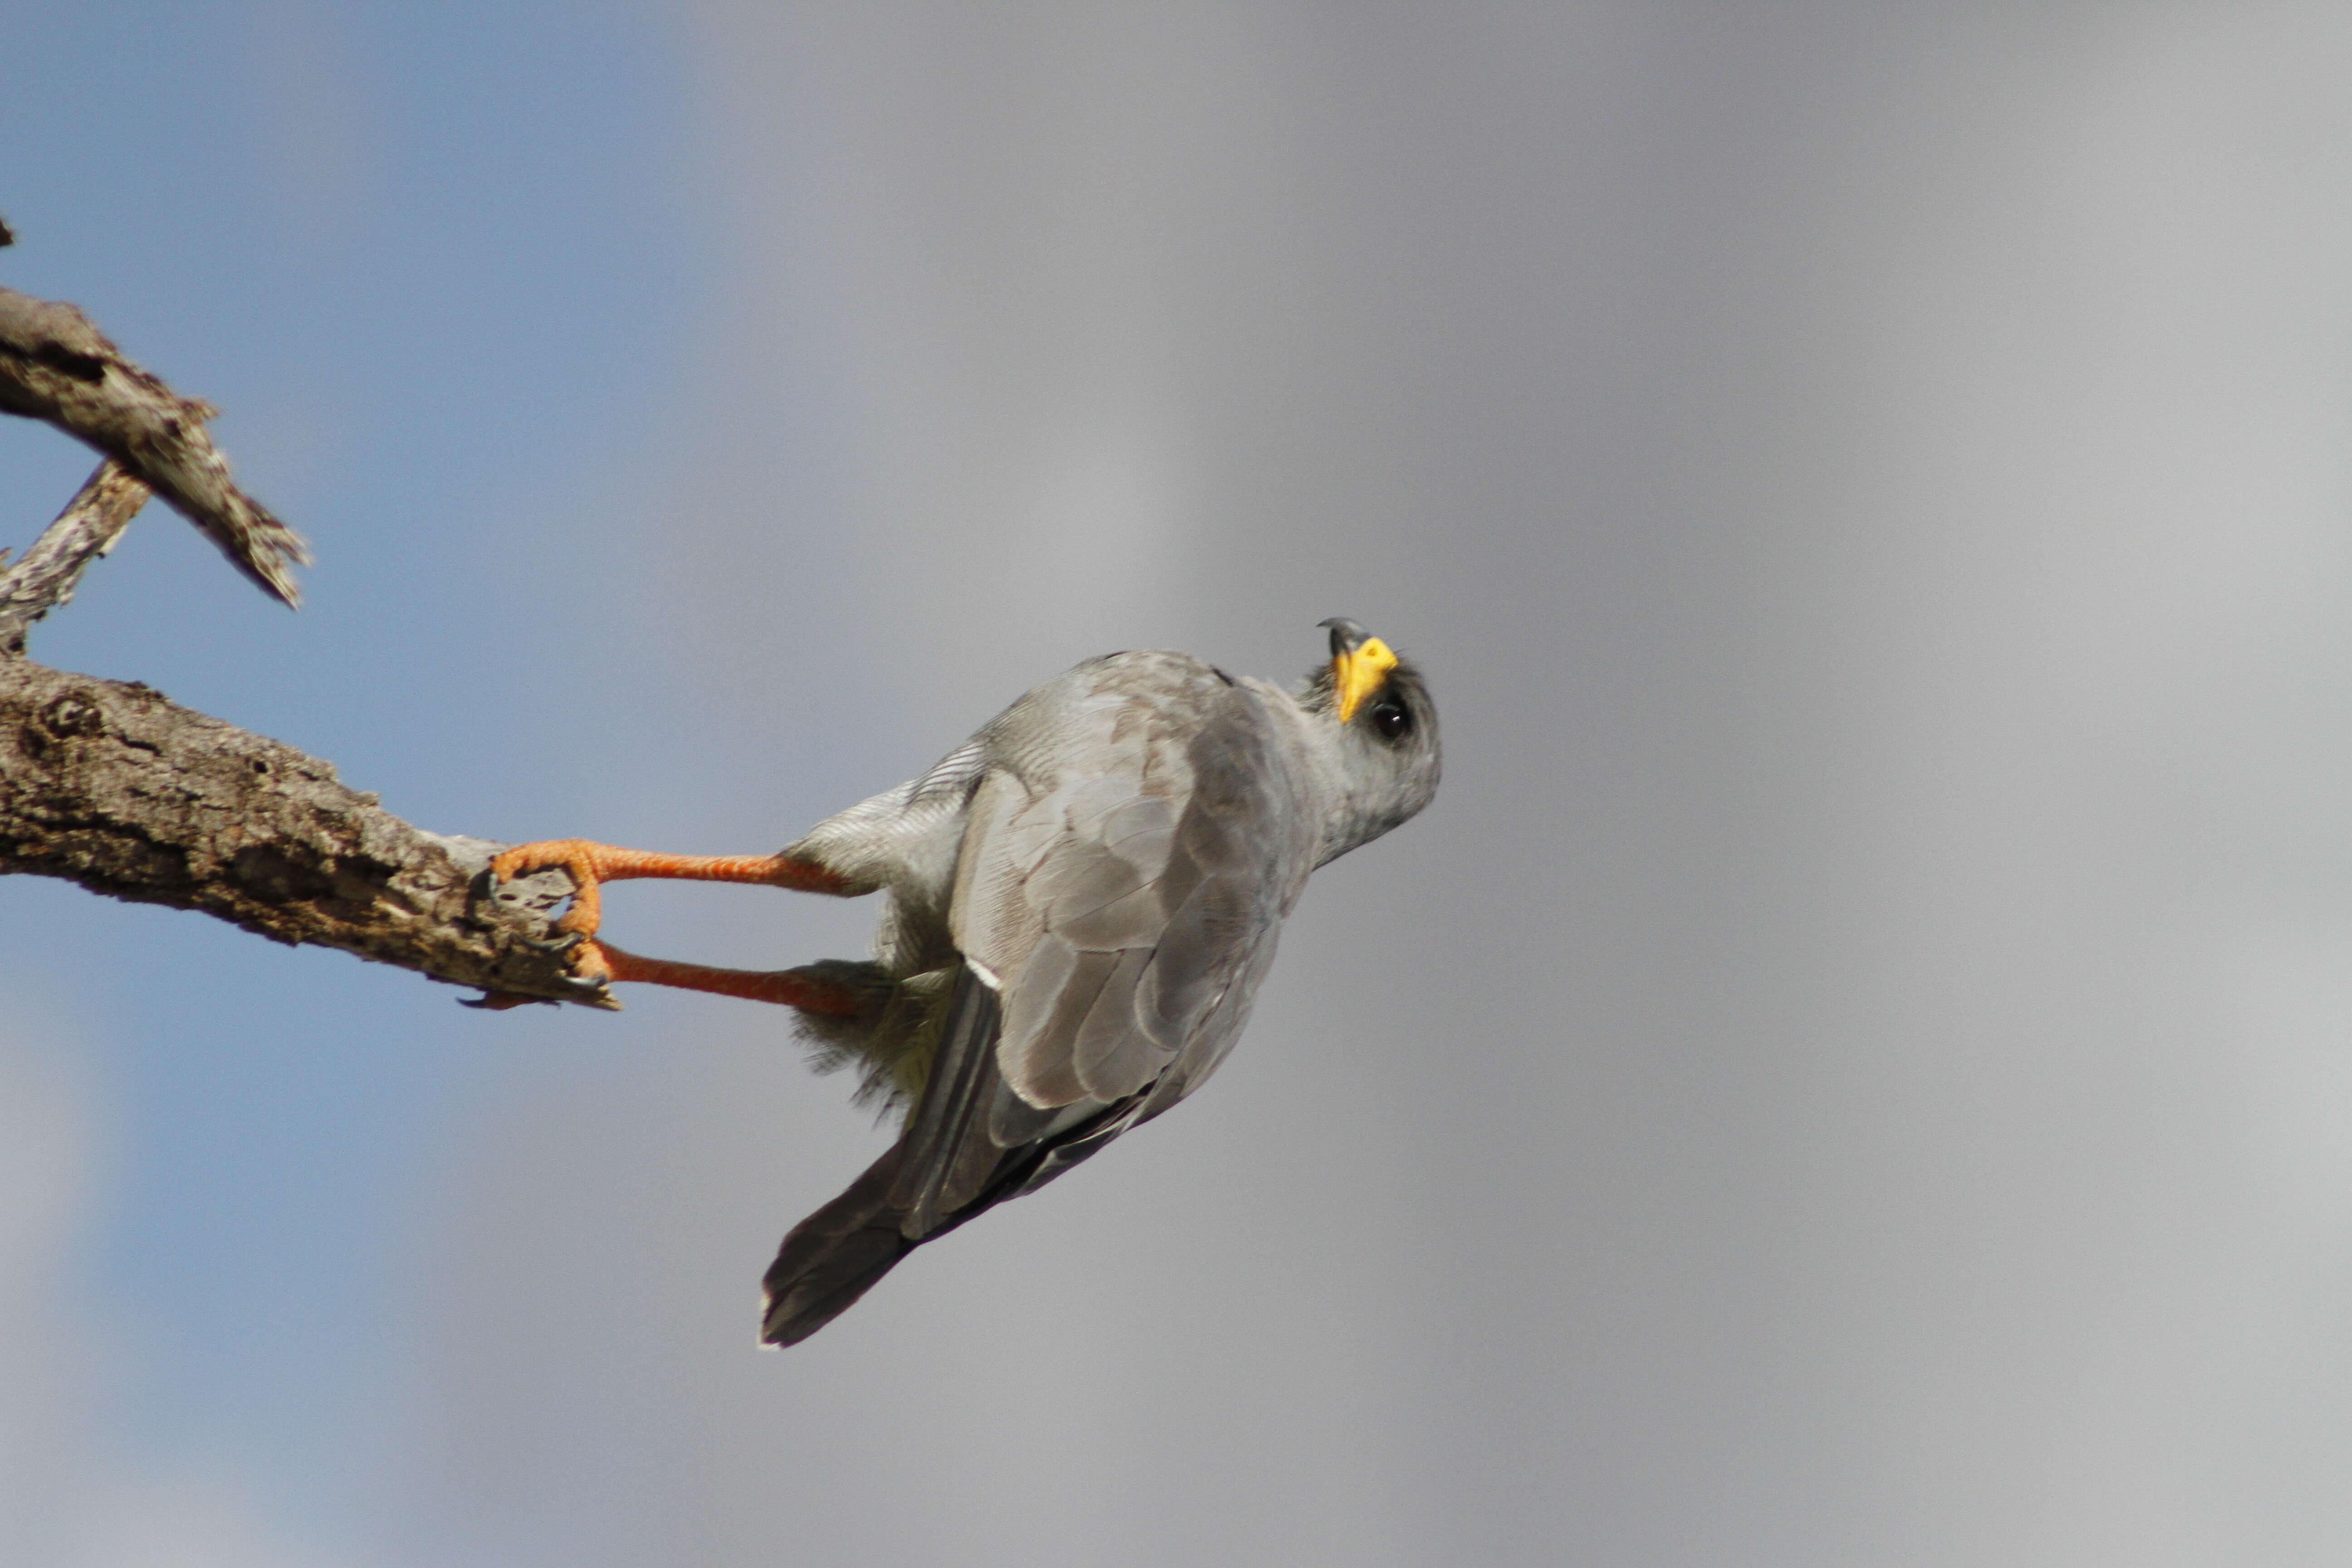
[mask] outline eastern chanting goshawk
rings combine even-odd
[[[1330,655],[1294,690],[1229,674],[1178,651],[1126,652],[1089,660],[1027,693],[920,777],[835,815],[772,857],[681,857],[565,838],[507,849],[491,863],[492,883],[557,866],[573,879],[572,906],[557,925],[581,984],[644,981],[792,1005],[823,1065],[850,1064],[902,1120],[898,1141],[843,1193],[792,1228],[767,1276],[763,1342],[796,1343],[846,1309],[910,1250],[997,1204],[1029,1193],[1199,1088],[1234,1044],[1309,872],[1409,819],[1431,801],[1441,773],[1437,716],[1421,674],[1353,621],[1328,621]],[[751,882],[839,896],[885,895],[874,957],[755,973],[637,957],[599,939],[600,882],[649,877]]]

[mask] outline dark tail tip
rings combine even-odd
[[[804,1219],[788,1234],[765,1278],[766,1300],[761,1341],[776,1347],[800,1342],[852,1305],[917,1244],[902,1234],[903,1210],[890,1205],[889,1193],[901,1163],[903,1145],[895,1145],[837,1196]]]
[[[886,1221],[866,1226],[845,1236],[830,1237],[813,1256],[796,1257],[791,1238],[766,1279],[767,1299],[761,1337],[763,1344],[780,1347],[795,1343],[810,1336],[852,1305],[917,1245],[901,1235],[896,1225]]]

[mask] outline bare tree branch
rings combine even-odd
[[[256,583],[290,606],[299,600],[289,566],[310,560],[302,539],[231,482],[227,464],[203,426],[217,412],[208,404],[183,397],[127,358],[75,307],[0,289],[0,412],[45,420],[107,455],[188,518]]]
[[[0,658],[23,654],[29,626],[50,611],[68,602],[81,575],[92,561],[108,553],[151,492],[146,485],[127,474],[113,458],[104,460],[62,512],[13,568],[0,574]]]
[[[574,980],[544,917],[571,893],[569,876],[551,870],[491,889],[487,863],[503,845],[417,829],[340,783],[331,763],[174,704],[148,688],[53,670],[22,658],[30,624],[68,601],[88,564],[110,549],[152,490],[186,515],[252,578],[290,606],[298,598],[288,565],[310,561],[301,539],[236,487],[203,426],[215,410],[180,395],[127,359],[76,308],[0,289],[0,411],[45,420],[107,455],[80,492],[13,568],[0,572],[0,872],[53,876],[114,898],[202,911],[280,942],[326,945],[487,993],[490,1005],[541,999],[617,1008],[608,989]],[[15,238],[0,222],[0,247]]]
[[[570,879],[558,870],[520,879],[488,899],[476,894],[488,858],[504,846],[477,838],[436,835],[407,824],[339,782],[330,763],[173,703],[149,688],[53,670],[22,658],[0,658],[0,872],[56,876],[111,897],[205,912],[278,942],[326,945],[508,999],[528,998],[618,1007],[608,991],[572,980],[562,954],[547,950],[545,912],[568,896]]]

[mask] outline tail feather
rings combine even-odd
[[[890,1194],[903,1157],[903,1144],[895,1144],[845,1191],[792,1229],[766,1276],[762,1343],[779,1347],[800,1342],[851,1306],[918,1244],[902,1234],[907,1209],[890,1203]]]
[[[997,1103],[1013,1100],[993,1060],[1001,1015],[994,984],[968,964],[958,974],[930,1077],[900,1139],[845,1191],[792,1229],[767,1274],[762,1342],[778,1347],[800,1342],[846,1310],[915,1247],[1045,1182],[1088,1155],[1135,1121],[1143,1100],[1136,1095],[1094,1110],[1074,1104],[1024,1128],[1026,1136],[1007,1148],[991,1131],[998,1121]]]
[[[841,1194],[790,1230],[764,1279],[766,1296],[761,1342],[775,1348],[798,1343],[848,1309],[908,1253],[999,1204],[1034,1190],[1095,1152],[1130,1123],[1137,1101],[1129,1100],[1058,1134],[1005,1152],[978,1194],[917,1238],[907,1236],[915,1209],[901,1185],[911,1139],[901,1139]]]

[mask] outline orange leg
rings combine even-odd
[[[642,878],[658,878],[762,884],[839,895],[862,890],[822,866],[777,855],[759,857],[681,856],[622,848],[577,838],[534,842],[507,850],[491,859],[490,871],[494,884],[560,865],[574,882],[571,909],[554,926],[560,931],[593,938],[601,923],[601,882]]]
[[[640,957],[593,938],[577,942],[572,952],[572,971],[583,979],[602,983],[643,982],[793,1006],[809,1013],[853,1018],[866,1008],[870,996],[855,987],[826,980],[807,970],[751,972]],[[467,1005],[491,1010],[502,1010],[546,999],[513,993],[491,992]]]
[[[599,885],[604,881],[654,878],[752,883],[838,895],[865,890],[822,866],[777,855],[752,857],[684,856],[633,850],[575,838],[530,843],[504,851],[489,862],[494,883],[561,865],[575,884],[571,910],[556,923],[556,930],[593,938],[602,919]]]
[[[583,943],[599,948],[611,982],[644,982],[793,1006],[808,1012],[845,1017],[857,1016],[868,1001],[856,988],[818,978],[807,971],[751,972],[639,957],[604,943]]]
[[[767,975],[641,959],[603,946],[594,940],[601,924],[601,883],[613,880],[656,878],[752,883],[846,897],[870,890],[815,863],[781,855],[729,857],[683,856],[628,849],[576,838],[533,842],[503,851],[489,862],[491,884],[561,866],[574,882],[570,909],[552,927],[575,941],[572,970],[583,980],[641,980],[811,1006],[817,1011],[838,1011],[833,1004],[804,1004],[776,991],[782,977],[796,972]],[[639,972],[621,973],[621,961]],[[841,994],[840,987],[819,987]]]

